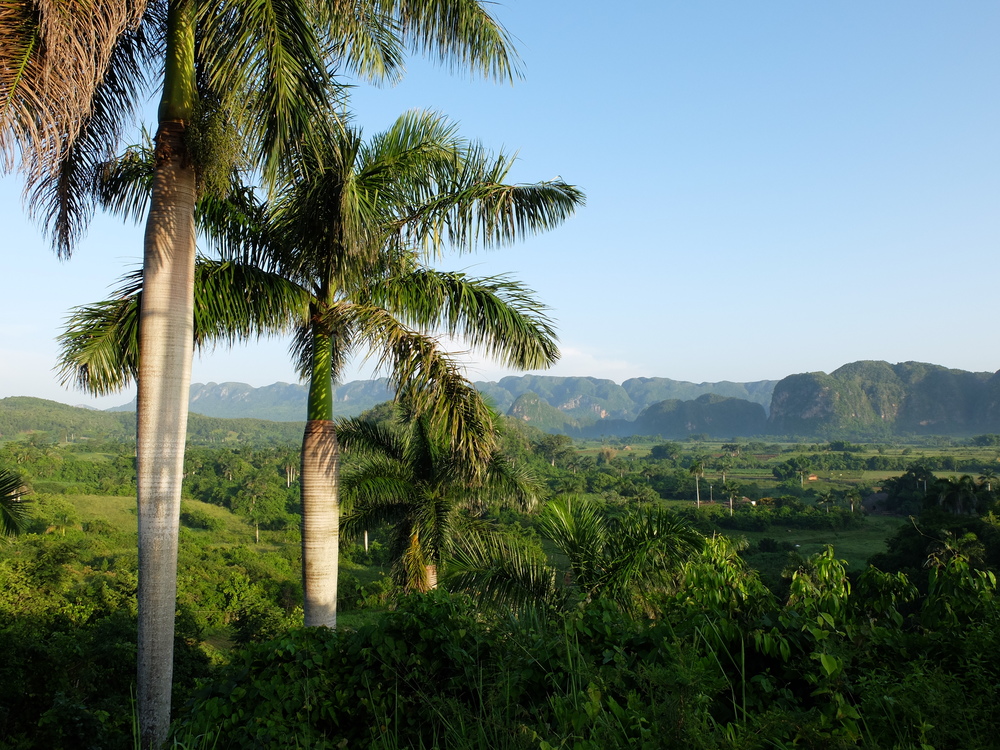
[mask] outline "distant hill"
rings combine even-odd
[[[866,435],[920,434],[965,435],[1000,431],[1000,373],[961,371],[927,363],[909,362],[892,365],[883,361],[861,361],[845,365],[831,373],[807,373],[788,376],[775,385],[769,419],[769,430],[772,434],[813,435],[855,434]]]
[[[135,412],[113,412],[69,405],[37,398],[21,397],[0,398],[0,440],[15,439],[27,433],[46,432],[50,440],[62,442],[101,441],[127,442],[135,439]],[[188,442],[197,445],[213,445],[232,442],[250,445],[271,445],[296,446],[301,443],[304,422],[275,422],[247,417],[230,419],[191,414],[188,423]]]
[[[718,437],[747,436],[761,435],[767,431],[767,416],[762,405],[742,399],[721,396],[716,394],[704,394],[696,399],[687,401],[672,399],[656,403],[644,410],[634,424],[632,434],[660,435],[666,438],[684,437],[691,434],[700,433]]]
[[[634,378],[625,381],[620,385],[611,380],[588,377],[565,377],[526,375],[505,377],[498,382],[475,382],[476,387],[491,400],[499,411],[506,413],[518,397],[526,393],[535,393],[550,405],[566,413],[583,425],[606,419],[635,419],[644,409],[657,402],[671,399],[693,400],[707,393],[743,399],[769,408],[773,388],[778,381],[770,380],[740,383],[726,381],[700,384],[663,378]]]
[[[645,409],[658,401],[670,399],[690,400],[707,393],[746,399],[767,408],[775,381],[703,383],[699,384],[662,378],[634,378],[620,385],[611,380],[588,377],[565,377],[526,375],[505,377],[498,382],[479,381],[474,384],[501,413],[507,414],[518,399],[527,394],[534,394],[545,404],[562,412],[568,419],[547,419],[554,425],[561,421],[574,428],[585,427],[606,419],[633,420]],[[223,418],[251,417],[276,421],[304,421],[308,389],[305,385],[282,383],[256,388],[244,383],[227,382],[223,383],[191,384],[190,410],[194,413]],[[383,378],[369,381],[352,381],[335,388],[335,415],[347,417],[355,416],[393,397],[387,380]],[[108,411],[135,411],[135,400]],[[535,421],[535,416],[522,415],[526,421]]]
[[[1000,373],[975,373],[915,362],[862,361],[846,364],[829,374],[821,372],[792,374],[779,381],[693,383],[662,378],[634,378],[621,383],[592,377],[516,376],[474,384],[500,412],[546,431],[582,437],[652,435],[674,438],[703,433],[715,437],[778,435],[826,438],[880,439],[900,435],[938,434],[960,436],[1000,432]],[[258,389],[242,383],[194,384],[191,389],[191,411],[209,418],[251,418],[285,422],[305,420],[306,386],[279,383]],[[355,416],[392,397],[386,379],[352,382],[336,387],[336,416]],[[45,430],[78,431],[78,417],[65,417],[50,408],[36,415]],[[111,422],[101,429],[132,433],[133,422]],[[4,414],[0,408],[0,432],[6,432]],[[119,409],[135,410],[134,402]]]
[[[190,391],[190,412],[207,416],[225,418],[249,417],[280,422],[305,422],[308,387],[300,384],[277,383],[257,388],[244,383],[228,382],[224,383],[192,384]],[[388,387],[388,382],[385,378],[367,381],[354,381],[338,386],[335,391],[335,412],[337,416],[352,417],[392,398],[393,394]],[[135,411],[136,403],[134,399],[128,403],[114,408],[109,411]]]
[[[768,408],[775,381],[703,383],[699,384],[662,378],[633,378],[620,385],[611,380],[588,377],[565,377],[525,375],[505,377],[498,382],[479,381],[474,384],[500,412],[506,414],[521,396],[534,393],[541,401],[567,415],[566,423],[576,427],[587,426],[606,419],[633,420],[645,409],[659,401],[671,399],[692,400],[705,394],[742,398]],[[256,388],[244,383],[222,383],[193,384],[191,388],[190,409],[194,413],[223,418],[250,417],[275,421],[304,421],[308,389],[305,385],[282,383]],[[393,397],[387,380],[383,378],[369,381],[352,381],[335,388],[335,415],[347,417],[355,416]],[[135,411],[135,400],[108,411]]]
[[[0,400],[0,439],[11,439],[22,433],[37,431],[49,433],[54,440],[97,439],[124,440],[135,435],[135,415],[123,413],[116,414],[84,407],[71,406],[58,402],[29,397],[8,397]]]

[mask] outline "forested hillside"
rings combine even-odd
[[[1000,432],[1000,374],[968,372],[925,363],[909,362],[892,365],[881,360],[849,363],[829,374],[821,372],[794,374],[777,381],[692,383],[661,378],[634,378],[618,384],[610,380],[586,377],[521,376],[474,384],[500,412],[547,432],[583,437],[646,435],[674,439],[700,434],[721,438],[764,436],[839,438],[871,440],[910,435],[968,435]],[[305,413],[306,387],[279,383],[257,389],[240,382],[191,386],[191,412],[212,417],[249,417],[277,421],[300,421]],[[86,429],[99,429],[103,435],[134,433],[134,418],[110,413],[92,420],[59,404],[31,399],[6,399],[0,403],[0,433],[28,430],[24,423],[11,422],[2,404],[36,403],[40,412],[32,417],[37,428],[83,435]],[[352,417],[393,397],[384,379],[346,383],[336,388],[336,415]],[[192,436],[207,440],[218,427],[203,419],[192,425]]]
[[[992,373],[973,373],[924,363],[908,362],[894,365],[879,361],[863,361],[845,365],[831,373],[809,373],[789,376],[775,385],[768,428],[771,434],[808,435],[861,434],[874,437],[898,434],[970,435],[976,432],[1000,432],[1000,375]]]

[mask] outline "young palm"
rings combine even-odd
[[[558,225],[583,200],[579,190],[561,181],[515,186],[502,182],[511,163],[457,137],[454,126],[435,114],[417,112],[402,116],[392,128],[366,142],[349,126],[336,126],[320,161],[304,157],[296,174],[267,208],[247,202],[238,221],[220,205],[209,203],[201,215],[230,261],[204,264],[207,279],[215,279],[216,301],[194,306],[203,319],[196,335],[209,340],[264,331],[296,317],[299,321],[293,350],[301,373],[310,383],[302,456],[303,544],[306,624],[335,626],[338,531],[337,444],[332,389],[350,356],[358,350],[377,353],[395,386],[423,413],[432,414],[435,428],[445,431],[474,466],[493,449],[487,409],[432,333],[439,332],[462,338],[504,364],[519,368],[545,368],[558,356],[551,326],[529,291],[503,277],[480,279],[435,271],[421,264],[421,249],[437,251],[442,241],[459,248],[495,244]],[[132,285],[119,299],[79,311],[63,341],[67,375],[91,391],[119,387],[135,369],[137,361],[116,359],[121,342],[130,340],[127,309],[138,288]],[[222,293],[223,282],[239,272],[246,285]],[[254,302],[264,302],[265,321],[254,320]]]
[[[543,536],[551,540],[568,562],[565,570],[558,570],[502,539],[488,538],[459,545],[450,561],[449,586],[471,592],[482,602],[502,606],[523,606],[541,602],[565,604],[568,594],[578,593],[590,598],[607,598],[629,612],[647,608],[650,594],[668,583],[686,557],[702,545],[702,539],[684,520],[661,508],[644,507],[629,510],[621,517],[610,519],[594,504],[586,499],[566,496],[549,502],[543,510],[538,527]]]
[[[144,289],[138,400],[137,469],[140,553],[138,698],[142,748],[161,745],[166,736],[171,678],[178,521],[193,334],[194,210],[199,187],[204,187],[220,154],[234,154],[272,181],[292,148],[308,148],[326,138],[332,70],[337,65],[370,78],[391,79],[401,73],[404,49],[430,52],[453,65],[505,79],[514,72],[508,36],[477,0],[386,1],[360,0],[278,0],[274,3],[116,0],[79,6],[48,1],[13,0],[0,11],[0,149],[9,170],[18,156],[27,175],[29,210],[47,225],[59,254],[68,256],[94,209],[90,189],[100,164],[119,150],[121,136],[156,81],[160,89],[156,143],[157,157],[144,240]],[[236,148],[218,148],[220,131]]]
[[[390,527],[389,551],[397,583],[410,591],[426,591],[436,586],[443,564],[455,541],[463,533],[476,533],[475,515],[492,505],[511,506],[526,510],[537,500],[539,486],[529,474],[509,461],[498,449],[494,449],[481,466],[476,466],[453,449],[448,435],[435,431],[428,416],[410,416],[405,430],[356,419],[338,421],[337,432],[341,446],[359,456],[358,466],[343,475],[343,490],[347,512],[342,521],[344,534],[357,537],[367,530],[384,524]],[[472,511],[472,517],[462,513]]]

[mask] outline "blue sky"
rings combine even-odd
[[[480,275],[510,272],[536,290],[557,320],[564,357],[550,374],[607,377],[659,376],[694,381],[777,379],[794,372],[825,371],[859,359],[916,360],[976,371],[1000,370],[995,291],[1000,275],[1000,4],[985,1],[844,3],[684,1],[609,3],[507,0],[494,10],[516,39],[525,77],[511,87],[469,78],[413,58],[405,81],[393,88],[357,87],[353,96],[357,121],[372,133],[411,107],[435,109],[460,122],[462,134],[520,155],[513,180],[527,182],[559,176],[587,191],[588,205],[562,228],[512,248],[446,259],[446,265]],[[24,219],[16,176],[0,181],[7,278],[0,302],[0,396],[31,395],[74,403],[120,404],[132,394],[96,402],[58,385],[52,373],[56,335],[70,307],[102,298],[119,274],[141,257],[141,230],[100,218],[71,262],[57,262],[36,228]],[[274,340],[196,358],[193,381],[294,382],[283,342]],[[473,379],[495,379],[508,373],[475,356],[469,368]]]

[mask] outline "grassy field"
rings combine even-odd
[[[833,545],[836,556],[847,561],[849,571],[857,571],[865,568],[868,558],[874,554],[885,551],[885,540],[893,535],[900,526],[909,522],[905,518],[882,516],[873,516],[868,519],[864,528],[850,531],[822,531],[786,528],[777,526],[766,532],[733,532],[731,536],[742,536],[753,543],[769,537],[779,542],[786,542],[797,546],[798,553],[806,557],[821,551],[827,545]]]

